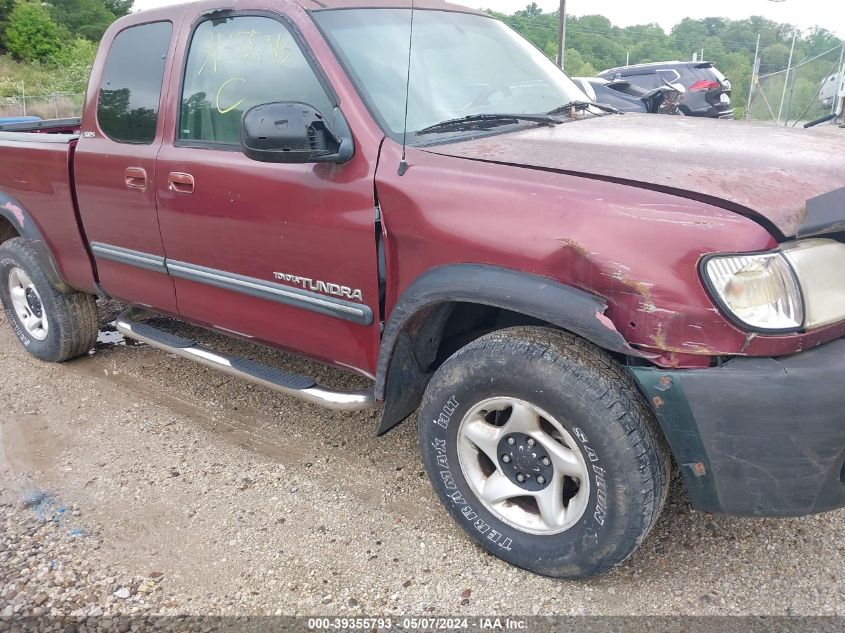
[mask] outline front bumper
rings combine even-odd
[[[628,367],[648,399],[681,468],[694,508],[705,511],[757,516],[795,516],[825,511],[845,506],[845,338],[784,358],[735,358],[718,367],[696,370],[663,370],[645,367]]]

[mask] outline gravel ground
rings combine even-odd
[[[44,364],[26,355],[5,323],[0,324],[0,615],[100,616],[113,619],[114,630],[129,630],[125,616],[157,614],[319,614],[349,616],[365,614],[604,614],[714,614],[845,615],[845,511],[787,520],[751,520],[694,513],[676,482],[659,523],[638,552],[616,572],[585,582],[552,581],[511,567],[474,547],[438,504],[421,468],[413,422],[375,439],[376,412],[348,414],[326,411],[231,378],[142,345],[127,345],[104,324],[100,346],[87,357],[61,365]],[[296,359],[282,358],[284,365],[335,386],[358,387],[362,380]],[[210,344],[266,360],[279,356],[205,332]],[[104,323],[112,319],[116,305],[102,305]]]

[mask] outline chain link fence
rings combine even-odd
[[[795,127],[807,122],[817,120],[833,113],[835,105],[835,96],[845,58],[845,46],[840,45],[827,51],[801,60],[797,60],[790,66],[781,70],[756,75],[753,79],[747,118],[759,121],[768,121],[778,125]],[[761,58],[761,66],[765,68],[765,59]]]
[[[23,93],[19,95],[0,97],[0,118],[27,116],[35,116],[45,119],[77,117],[81,117],[85,95],[81,94],[55,93],[44,95],[27,95]]]

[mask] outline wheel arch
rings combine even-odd
[[[31,214],[15,199],[0,191],[0,244],[10,239],[19,237],[28,241],[36,253],[45,273],[53,285],[62,292],[69,292],[73,289],[61,278],[54,258]]]
[[[3,215],[0,215],[0,244],[10,239],[20,236],[14,224]]]
[[[398,425],[416,409],[434,370],[458,348],[491,331],[515,325],[546,325],[569,331],[607,351],[629,356],[642,356],[640,352],[630,347],[606,315],[607,303],[603,298],[541,276],[484,264],[458,264],[439,267],[424,273],[409,286],[396,303],[385,327],[377,369],[375,389],[376,398],[385,402],[384,412],[376,434],[381,435]]]

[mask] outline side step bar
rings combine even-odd
[[[115,321],[116,329],[124,336],[138,340],[156,348],[219,370],[223,372],[318,405],[331,409],[349,411],[375,408],[376,402],[372,390],[352,391],[338,391],[325,388],[317,384],[310,378],[270,367],[242,357],[224,355],[204,347],[192,340],[167,332],[142,322],[156,314],[134,308],[129,308],[118,316]]]

